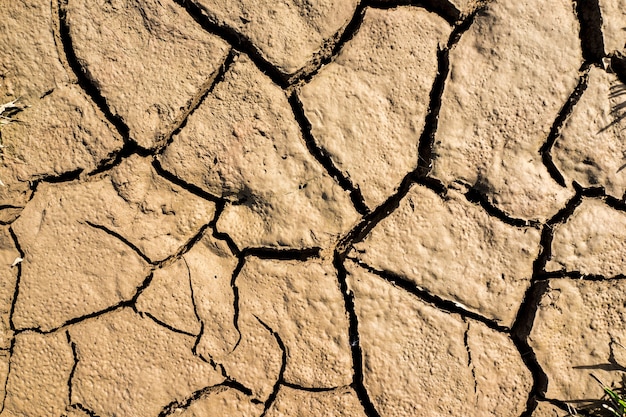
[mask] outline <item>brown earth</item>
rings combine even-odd
[[[134,1],[20,0],[2,2],[0,25],[0,106],[0,141],[0,417],[345,416],[560,416],[598,404],[604,390],[589,374],[618,387],[626,368],[626,107],[626,0],[488,0],[322,0],[300,1],[150,0]]]

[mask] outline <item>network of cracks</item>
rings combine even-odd
[[[371,1],[298,3],[292,16],[277,6],[263,21],[252,7],[207,1],[106,2],[88,7],[71,0],[33,1],[10,5],[1,45],[26,38],[27,57],[16,43],[10,49],[16,67],[0,66],[2,93],[19,93],[27,107],[3,131],[2,257],[13,266],[3,276],[4,415],[247,415],[540,415],[562,414],[588,401],[594,382],[577,379],[591,371],[618,381],[621,372],[619,327],[624,306],[623,231],[626,224],[621,139],[626,71],[618,48],[607,53],[601,1],[560,2],[547,12],[539,1],[518,5],[501,1],[461,4],[443,1]],[[279,20],[286,15],[317,35],[298,43],[299,29]],[[592,150],[606,145],[614,157],[605,167]],[[23,79],[29,61],[40,62],[39,79]],[[531,73],[546,56],[559,64],[538,75]],[[33,31],[19,36],[8,31],[23,25],[32,18]],[[591,120],[587,134],[603,141],[601,146],[575,129]],[[533,26],[539,18],[551,22],[514,33],[516,24]],[[28,41],[34,32],[50,37],[36,45]],[[594,96],[603,97],[606,109],[594,109]],[[512,127],[516,118],[528,131]],[[515,58],[536,53],[528,62]],[[482,108],[487,96],[497,101]]]

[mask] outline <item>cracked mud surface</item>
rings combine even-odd
[[[619,0],[542,1],[352,0],[283,1],[158,0],[127,1],[23,0],[4,3],[0,31],[0,104],[19,98],[22,109],[0,132],[0,416],[136,417],[272,416],[562,416],[603,394],[589,373],[615,386],[626,369],[626,280],[626,2]]]

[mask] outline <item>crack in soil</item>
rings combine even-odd
[[[551,176],[561,187],[566,187],[565,179],[554,163],[551,152],[553,147],[560,135],[563,127],[571,115],[575,106],[582,96],[588,85],[589,73],[592,65],[586,61],[580,69],[581,75],[577,85],[572,92],[559,112],[552,125],[550,131],[546,140],[539,150],[543,163]]]
[[[171,173],[163,168],[159,160],[155,158],[152,163],[152,165],[158,175],[178,186],[184,189],[192,194],[208,201],[214,202],[218,202],[223,201],[218,197],[207,192],[199,186],[189,183],[172,173]]]
[[[296,120],[299,125],[308,150],[322,166],[327,172],[344,190],[348,192],[355,208],[359,214],[363,216],[370,213],[370,209],[366,204],[363,196],[358,186],[354,185],[349,176],[345,175],[334,163],[331,156],[322,147],[318,146],[312,133],[312,127],[310,122],[306,116],[302,103],[297,95],[297,90],[289,95],[288,100],[290,104]]]
[[[393,1],[379,0],[368,0],[368,6],[372,8],[382,9],[382,10],[395,8],[401,6],[410,6],[421,7],[428,11],[438,15],[448,22],[452,26],[462,19],[462,13],[452,2],[445,0],[397,0]]]
[[[154,266],[160,262],[151,260],[148,256],[143,253],[138,247],[121,234],[103,225],[97,224],[90,221],[86,219],[83,223],[93,228],[100,230],[113,237],[117,239],[134,251],[134,252],[148,264]]]
[[[530,417],[537,406],[538,400],[545,399],[548,383],[548,377],[541,367],[533,350],[529,344],[528,340],[541,299],[548,290],[549,282],[546,278],[545,266],[552,256],[552,244],[555,227],[566,222],[585,197],[598,197],[603,194],[603,190],[599,188],[584,188],[575,182],[573,182],[576,193],[559,212],[546,222],[541,232],[540,247],[539,253],[533,264],[533,275],[531,281],[531,285],[528,289],[511,330],[511,336],[523,360],[533,377],[533,386],[527,401],[527,408],[521,417]]]
[[[204,330],[204,324],[198,314],[191,274],[184,255],[210,230],[213,237],[225,241],[238,261],[230,282],[234,297],[234,325],[238,332],[239,298],[236,280],[249,256],[265,259],[303,261],[322,258],[322,248],[282,249],[260,247],[239,249],[230,236],[217,230],[217,220],[225,208],[226,200],[213,195],[165,170],[157,158],[185,126],[189,117],[223,79],[239,53],[245,53],[262,72],[285,91],[309,152],[349,195],[355,208],[362,217],[361,221],[340,240],[334,248],[333,261],[349,322],[349,336],[353,365],[352,386],[368,417],[379,416],[364,384],[364,366],[353,293],[348,289],[345,262],[350,261],[440,310],[460,315],[467,323],[464,341],[477,393],[477,381],[468,340],[471,318],[492,329],[510,336],[534,380],[522,417],[531,416],[539,401],[544,401],[548,380],[528,341],[541,298],[548,290],[548,279],[559,278],[582,279],[592,281],[626,278],[623,274],[610,277],[583,274],[578,271],[545,272],[545,267],[551,256],[555,227],[566,222],[585,198],[601,198],[609,207],[626,212],[626,202],[607,195],[602,188],[584,188],[574,182],[575,196],[557,213],[542,226],[539,222],[513,218],[494,206],[484,194],[472,187],[464,194],[468,201],[479,205],[490,215],[512,226],[541,228],[540,248],[533,265],[533,275],[513,325],[510,329],[476,313],[467,310],[455,302],[438,297],[393,272],[380,271],[348,255],[354,244],[363,240],[376,225],[393,213],[414,184],[424,185],[443,197],[447,188],[438,180],[429,176],[434,158],[433,147],[443,95],[450,70],[450,52],[486,6],[483,2],[469,15],[463,16],[457,7],[445,0],[418,1],[402,0],[387,2],[381,0],[361,1],[347,25],[329,38],[304,67],[292,74],[283,73],[268,61],[250,39],[227,25],[210,18],[201,6],[190,0],[174,0],[205,30],[228,42],[232,48],[221,66],[210,76],[179,119],[175,121],[159,146],[152,150],[143,149],[131,138],[129,129],[122,117],[113,113],[93,78],[81,64],[74,51],[67,14],[68,0],[52,0],[52,10],[59,24],[54,37],[61,60],[80,86],[124,140],[123,148],[106,156],[93,171],[86,173],[81,169],[38,179],[32,183],[33,196],[40,182],[58,183],[93,177],[109,170],[131,155],[154,156],[152,165],[159,176],[199,197],[217,203],[214,219],[202,228],[175,253],[160,261],[150,260],[141,250],[122,235],[104,226],[85,221],[90,227],[101,230],[123,242],[151,266],[151,271],[131,297],[105,309],[68,320],[58,327],[47,331],[36,328],[16,329],[13,320],[20,284],[22,268],[17,264],[17,278],[9,314],[9,325],[14,334],[30,331],[45,334],[56,332],[74,324],[126,307],[135,308],[136,299],[151,283],[153,271],[182,259],[187,267],[194,311],[202,329],[198,335],[176,329],[148,313],[139,313],[171,331],[197,337],[194,352]],[[368,207],[358,186],[334,164],[329,154],[316,143],[297,93],[299,86],[311,80],[326,65],[332,62],[360,29],[367,7],[386,9],[403,5],[417,6],[436,13],[454,27],[446,45],[437,49],[437,74],[431,89],[425,124],[419,139],[417,168],[404,177],[395,193],[373,210]],[[564,126],[587,87],[591,65],[600,65],[605,56],[599,0],[574,0],[574,6],[580,25],[579,35],[585,63],[581,67],[578,83],[557,115],[546,140],[539,150],[544,164],[553,179],[565,188],[565,179],[553,162],[551,152]],[[174,401],[164,408],[158,416],[168,416],[186,408],[195,401],[209,394],[231,388],[251,397],[251,390],[227,376],[222,366],[226,381],[218,385],[201,389],[182,401]],[[262,412],[264,416],[274,402],[281,386],[312,392],[325,392],[343,388],[307,388],[283,381],[288,354],[280,335],[257,317],[258,322],[271,333],[282,352],[281,371]],[[80,404],[72,404],[72,382],[79,358],[76,344],[71,340],[69,330],[64,330],[75,360],[68,381],[70,406],[93,416],[97,415]],[[24,254],[13,230],[8,228],[20,257]],[[9,349],[9,374],[15,341],[13,336]],[[556,400],[547,401],[564,409],[566,403]]]
[[[287,362],[288,354],[286,347],[278,333],[256,316],[254,316],[261,325],[268,330],[275,339],[282,353],[282,361],[281,366],[277,380],[274,385],[272,392],[267,399],[264,404],[264,408],[263,412],[260,417],[264,417],[274,402],[278,394],[281,385],[284,380],[284,375],[286,367]]]
[[[114,127],[125,142],[135,142],[129,135],[130,130],[124,121],[122,117],[112,112],[106,100],[98,88],[91,74],[81,64],[74,51],[72,39],[70,33],[70,26],[67,20],[67,14],[68,0],[58,0],[57,4],[59,21],[59,34],[65,57],[77,80],[78,84],[86,93]]]
[[[206,31],[221,38],[235,48],[246,53],[258,68],[265,74],[271,78],[274,83],[285,89],[288,85],[286,75],[282,73],[268,61],[264,58],[260,50],[254,45],[252,41],[235,30],[220,22],[215,21],[208,16],[202,6],[191,0],[172,0],[179,6],[185,9],[188,14]]]
[[[77,404],[73,404],[69,407],[80,411],[81,411],[85,413],[91,417],[99,417],[98,414],[84,406],[84,405],[80,403],[75,403]]]
[[[7,359],[8,363],[7,370],[7,374],[5,380],[3,384],[3,396],[0,403],[0,415],[4,411],[7,395],[7,391],[8,379],[11,373],[12,365],[12,357],[15,347],[15,334],[10,340],[10,345],[8,351],[8,357]]]
[[[20,285],[22,273],[22,262],[16,264],[13,268],[17,268],[14,292],[11,301],[11,305],[9,311],[9,326],[11,331],[15,332],[16,328],[13,320],[16,304],[17,299],[19,295]],[[26,255],[20,245],[19,240],[12,227],[9,227],[9,232],[14,245],[18,253],[20,258],[24,259]],[[13,336],[12,343],[13,343],[14,338]]]
[[[179,120],[173,123],[169,133],[163,137],[162,144],[154,148],[154,155],[161,155],[165,150],[173,141],[175,136],[185,127],[190,116],[201,106],[204,101],[214,90],[216,86],[224,80],[225,75],[229,70],[235,61],[239,53],[235,50],[231,48],[223,63],[219,67],[207,80],[199,90],[195,97],[192,98],[188,107]],[[165,173],[179,181],[184,182],[163,169],[155,157],[155,170],[157,163],[161,172]]]
[[[454,301],[442,298],[427,291],[408,279],[392,272],[379,270],[356,258],[348,257],[345,258],[358,266],[401,289],[425,303],[445,312],[459,315],[464,319],[469,318],[485,324],[490,329],[507,334],[511,331],[508,327],[501,325],[496,321],[469,310],[459,303]]]
[[[475,367],[472,361],[471,349],[469,345],[469,335],[470,327],[471,323],[465,319],[464,320],[467,325],[466,329],[464,333],[464,338],[463,340],[465,348],[467,352],[468,359],[467,366],[470,368],[474,384],[474,394],[478,394],[478,382],[476,378],[476,372]],[[476,395],[476,399],[478,402],[478,398]]]
[[[67,385],[68,383],[68,405],[70,408],[73,404],[72,397],[73,389],[73,385],[72,383],[76,369],[78,365],[79,360],[78,355],[77,348],[76,344],[72,341],[71,336],[68,329],[65,333],[67,341],[70,346],[72,354],[73,360],[73,364],[69,374],[68,380]]]
[[[490,202],[488,197],[479,190],[476,186],[472,186],[464,195],[469,202],[480,205],[489,215],[500,220],[504,223],[515,227],[522,228],[530,227],[539,229],[540,225],[540,222],[535,220],[528,220],[516,218],[510,216]]]
[[[360,343],[360,339],[358,327],[358,319],[355,308],[353,293],[349,290],[347,282],[347,272],[344,265],[346,254],[341,253],[336,250],[334,256],[333,263],[337,272],[340,290],[344,299],[345,310],[347,311],[349,322],[349,339],[352,355],[353,378],[352,385],[363,408],[367,417],[381,417],[370,398],[364,383],[364,368],[363,355]]]
[[[251,393],[248,389],[237,383],[232,381],[226,381],[220,384],[208,387],[206,387],[196,391],[182,401],[173,401],[163,408],[163,409],[158,415],[158,417],[166,417],[184,410],[190,406],[196,401],[211,394],[223,392],[230,388],[239,391],[245,395],[250,397]]]
[[[326,392],[330,392],[345,388],[350,386],[323,387],[307,387],[292,383],[283,381],[282,384],[284,386],[292,389],[297,390],[315,393]]]
[[[139,312],[138,314],[142,317],[147,317],[158,325],[163,327],[170,331],[187,336],[196,338],[197,336],[196,334],[179,329],[172,326],[157,318],[152,314],[148,312]]]
[[[579,34],[583,56],[586,61],[598,65],[602,65],[602,59],[606,54],[604,50],[604,39],[602,31],[602,17],[598,0],[573,0],[575,11],[579,21],[580,26],[580,30]]]
[[[511,337],[524,363],[532,375],[533,384],[526,403],[526,410],[522,413],[520,417],[531,417],[537,405],[537,400],[544,397],[547,389],[548,381],[548,377],[541,367],[533,350],[529,344],[528,339],[542,296],[547,292],[549,283],[545,281],[534,281],[526,292],[525,296],[511,330]]]
[[[140,314],[135,308],[135,304],[138,298],[142,293],[150,284],[153,278],[153,273],[151,270],[149,274],[137,288],[134,295],[131,298],[124,300],[100,310],[69,319],[58,326],[45,331],[39,327],[31,327],[16,329],[15,334],[20,334],[26,332],[33,332],[44,335],[54,333],[75,324],[94,318],[99,317],[108,313],[124,308],[131,308],[135,313]]]

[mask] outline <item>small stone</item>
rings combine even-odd
[[[222,81],[189,118],[185,126],[166,149],[161,159],[163,168],[185,181],[229,202],[218,220],[217,229],[231,237],[239,248],[262,246],[301,248],[326,245],[353,226],[358,216],[346,192],[328,175],[317,161],[309,154],[284,92],[259,71],[247,57],[239,56]]]
[[[350,384],[352,380],[352,360],[348,337],[348,321],[335,270],[331,265],[314,260],[304,262],[264,260],[253,257],[249,257],[235,283],[239,291],[239,306],[242,313],[254,315],[261,322],[274,331],[284,344],[287,354],[287,359],[283,381],[305,387],[316,388],[336,387]]]
[[[275,399],[265,415],[268,417],[289,417],[293,416],[304,417],[335,416],[333,417],[366,417],[365,412],[354,390],[349,387],[342,387],[330,391],[316,392],[299,390],[284,386],[281,386]]]
[[[579,77],[578,69],[582,62],[578,24],[570,0],[558,0],[547,10],[541,0],[533,0],[522,3],[512,3],[497,0],[489,3],[450,53],[450,70],[443,95],[433,152],[434,157],[432,175],[449,185],[458,180],[484,190],[491,202],[511,216],[519,218],[545,220],[553,216],[575,192],[571,189],[562,188],[552,179],[542,161],[539,150],[547,138],[552,125],[560,110],[575,87]]]
[[[141,147],[150,148],[158,146],[180,125],[193,107],[207,91],[219,67],[225,60],[229,47],[224,41],[202,29],[184,9],[171,0],[150,0],[134,3],[118,0],[107,2],[103,4],[82,2],[70,0],[66,7],[67,21],[74,51],[79,61],[106,101],[113,114],[121,116],[130,129],[130,135]]]
[[[10,360],[10,370],[6,386],[6,395],[2,415],[7,417],[28,416],[60,416],[65,412],[69,398],[69,387],[68,382],[75,362],[70,344],[64,331],[45,335],[32,332],[25,332],[15,336],[15,344]]]
[[[612,363],[611,349],[622,349],[617,343],[626,345],[626,338],[621,330],[626,319],[626,309],[624,305],[624,295],[626,291],[626,280],[589,281],[562,279],[549,280],[549,288],[542,297],[529,339],[529,343],[536,355],[538,361],[548,378],[547,398],[570,401],[575,405],[577,400],[600,399],[604,395],[603,388],[590,376],[591,372],[609,386],[615,386],[621,383],[622,374],[616,370],[624,368],[626,363]]]
[[[441,17],[417,7],[400,7],[390,10],[367,9],[362,25],[356,35],[345,45],[336,59],[318,74],[302,89],[301,96],[306,116],[311,122],[313,135],[318,143],[331,157],[336,166],[344,172],[362,192],[366,203],[371,208],[378,206],[395,191],[405,175],[417,167],[419,137],[424,127],[431,88],[437,73],[437,47],[447,41],[451,28]]]
[[[626,252],[626,213],[610,208],[600,200],[590,199],[585,199],[564,225],[557,225],[554,231],[551,260],[545,268],[550,271],[577,271],[585,275],[601,275],[608,278],[618,275],[626,274],[626,260],[624,256]]]
[[[359,340],[363,355],[364,385],[375,407],[382,417],[428,415],[519,416],[524,409],[533,380],[510,339],[487,328],[483,324],[438,310],[353,264],[348,264],[348,285],[353,292],[358,324]],[[501,363],[507,364],[507,368],[501,368]]]
[[[71,340],[75,343],[78,361],[72,379],[72,402],[81,404],[101,416],[127,415],[131,416],[156,416],[168,405],[182,402],[201,389],[222,383],[224,379],[221,372],[191,353],[196,338],[171,331],[147,318],[142,318],[129,308],[124,308],[81,323],[70,329]]]
[[[234,2],[230,0],[193,0],[207,17],[212,21],[235,30],[251,41],[263,58],[278,68],[283,74],[292,74],[308,65],[312,65],[314,57],[323,52],[329,52],[335,42],[339,37],[354,14],[358,0],[320,0],[305,2],[290,0],[278,2],[267,0],[238,0]]]
[[[469,202],[455,190],[450,190],[444,199],[426,187],[414,185],[393,213],[376,225],[364,241],[355,245],[354,256],[373,268],[398,274],[434,295],[462,304],[465,308],[508,326],[512,325],[530,282],[533,263],[538,254],[540,235],[539,231],[530,227],[515,227],[487,214],[481,207]]]
[[[600,69],[592,67],[589,74],[588,86],[575,106],[571,115],[564,125],[560,136],[556,142],[552,151],[554,163],[568,183],[575,181],[586,187],[602,186],[610,194],[617,198],[621,198],[626,190],[626,171],[624,167],[626,161],[626,119],[619,120],[620,111],[614,112],[626,99],[626,86],[621,92],[619,83],[615,75],[606,73]]]

